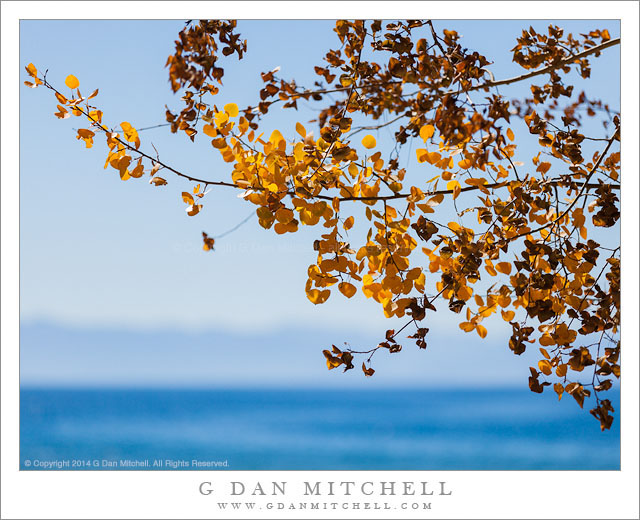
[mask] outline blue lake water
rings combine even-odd
[[[187,461],[176,469],[193,469],[191,460],[222,464],[219,469],[252,470],[617,470],[620,466],[619,393],[611,397],[617,415],[612,429],[601,433],[599,423],[589,414],[587,401],[583,411],[568,395],[559,403],[554,393],[538,395],[525,390],[235,390],[99,389],[83,390],[21,389],[20,433],[22,469],[43,470],[43,464],[68,461],[70,465],[51,469],[168,469],[166,461]],[[149,467],[122,467],[120,460],[149,461]],[[162,461],[162,466],[152,467],[153,461]]]

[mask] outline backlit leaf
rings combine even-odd
[[[425,141],[432,137],[434,133],[435,128],[432,125],[428,124],[421,127],[420,132],[420,137]]]
[[[308,291],[307,292],[307,296],[310,301],[315,304],[321,304],[325,302],[329,298],[330,294],[330,290],[325,290],[313,289]]]
[[[495,265],[495,269],[499,272],[508,275],[510,274],[512,267],[511,263],[505,262],[499,262],[499,263]]]
[[[551,375],[552,367],[549,361],[545,359],[538,362],[538,366],[541,372],[546,375]]]
[[[216,129],[213,125],[207,124],[203,126],[203,133],[208,136],[214,138],[217,136],[217,131]]]
[[[481,338],[485,338],[487,335],[487,329],[483,326],[479,324],[477,325],[476,326],[476,330],[478,334]]]
[[[366,135],[362,140],[362,144],[365,148],[370,149],[374,148],[376,145],[376,139],[371,135]]]
[[[224,111],[231,117],[237,117],[239,114],[239,109],[236,103],[229,103],[224,105]]]
[[[77,78],[73,75],[68,75],[65,80],[65,85],[71,89],[75,89],[79,87],[79,82]]]
[[[351,298],[355,294],[357,290],[355,286],[347,282],[341,282],[338,287],[341,293],[347,297],[347,298]]]

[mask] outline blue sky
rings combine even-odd
[[[265,368],[286,375],[280,356],[266,356],[249,371],[233,372],[233,342],[254,338],[287,338],[278,355],[304,348],[304,358],[325,371],[314,375],[318,382],[329,381],[322,363],[314,358],[329,341],[376,341],[393,323],[384,319],[378,305],[360,295],[348,301],[336,292],[324,306],[313,306],[305,296],[306,267],[316,260],[311,244],[319,231],[313,228],[282,236],[260,228],[254,219],[218,243],[214,254],[202,253],[200,231],[216,236],[246,218],[255,209],[228,189],[215,190],[206,196],[204,210],[195,217],[187,217],[179,193],[191,185],[171,177],[167,187],[155,188],[143,181],[121,182],[112,169],[102,170],[106,153],[100,139],[90,151],[74,138],[79,119],[60,121],[54,117],[55,103],[48,90],[22,88],[20,95],[20,260],[21,326],[33,328],[27,354],[23,366],[36,383],[53,363],[72,368],[53,383],[79,381],[79,374],[90,374],[104,382],[135,380],[135,367],[145,365],[141,353],[159,330],[183,336],[173,342],[174,353],[159,359],[154,372],[159,380],[177,370],[184,385],[195,368],[201,367],[203,338],[211,331],[227,339],[215,359],[234,374],[228,381],[259,380]],[[78,76],[82,93],[101,88],[96,101],[111,124],[127,121],[139,128],[164,122],[164,104],[177,108],[180,100],[170,92],[164,64],[183,21],[22,21],[20,28],[21,65],[33,62],[54,85],[62,86],[67,73]],[[312,65],[321,64],[324,50],[339,46],[330,21],[239,21],[239,30],[250,46],[243,61],[225,60],[224,88],[216,101],[219,107],[230,100],[243,107],[254,102],[261,84],[258,73],[280,66],[282,75],[310,85],[315,78]],[[506,346],[507,328],[498,321],[486,340],[462,333],[449,313],[437,313],[430,326],[439,345],[455,344],[461,355],[496,368],[494,382],[511,384],[526,375],[528,363],[511,355]],[[435,28],[454,28],[464,36],[463,43],[496,61],[490,68],[498,79],[520,73],[509,52],[524,26],[544,31],[549,21],[438,21]],[[206,140],[194,143],[161,127],[141,133],[144,149],[150,140],[160,152],[162,161],[206,177],[227,180],[230,170]],[[384,384],[407,382],[419,384],[426,369],[437,381],[448,364],[461,365],[443,349],[441,354],[417,353],[399,355]],[[613,47],[592,63],[592,79],[584,86],[589,94],[619,108],[619,51]],[[77,330],[99,334],[123,332],[114,343],[131,345],[113,352],[118,362],[101,364],[89,353],[73,356],[74,341],[91,342],[88,338],[70,340]],[[265,120],[264,130],[289,127],[316,117],[314,111],[306,106],[299,113],[276,111]],[[614,38],[619,35],[618,21],[556,21],[565,31],[577,33],[606,27]],[[198,338],[193,357],[181,363],[174,351],[185,337]],[[50,325],[70,335],[58,344],[58,358],[44,347],[51,336]],[[470,380],[472,369],[460,369],[453,383]],[[407,147],[407,168],[417,168],[413,147]],[[520,86],[501,91],[509,96],[521,94]],[[206,381],[211,373],[199,371],[198,381]],[[382,131],[376,138],[384,144],[388,138]],[[385,371],[384,363],[378,362],[379,374]],[[524,147],[522,160],[531,158]]]

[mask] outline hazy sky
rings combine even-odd
[[[235,190],[219,188],[206,195],[203,211],[195,217],[187,216],[179,194],[193,185],[168,176],[169,186],[153,188],[144,179],[121,182],[114,169],[102,170],[106,154],[102,137],[89,151],[75,136],[81,118],[62,121],[54,117],[55,101],[49,90],[22,88],[20,95],[20,287],[22,323],[46,322],[66,327],[134,330],[221,331],[231,334],[270,334],[280,330],[337,330],[336,334],[378,335],[394,324],[384,319],[379,305],[360,294],[348,301],[336,291],[324,306],[313,306],[304,295],[307,265],[316,262],[312,244],[321,229],[302,227],[298,233],[281,236],[261,228],[254,219],[217,243],[215,253],[205,254],[201,248],[201,231],[216,236],[237,224],[256,210],[254,206],[237,198]],[[21,65],[33,62],[40,71],[48,70],[48,80],[62,89],[67,74],[78,76],[82,93],[101,89],[95,101],[111,126],[126,120],[138,128],[164,123],[164,105],[177,109],[181,100],[170,92],[164,65],[184,21],[25,21],[20,24]],[[239,21],[239,30],[248,41],[248,51],[244,60],[224,60],[224,87],[215,102],[219,107],[232,100],[241,107],[255,102],[261,83],[258,73],[281,66],[280,75],[311,85],[316,78],[312,66],[321,65],[324,51],[339,46],[331,21]],[[497,79],[522,73],[509,54],[522,29],[531,25],[544,32],[549,21],[438,21],[435,28],[454,28],[463,35],[463,45],[477,50],[496,62],[490,68]],[[164,162],[205,177],[228,181],[231,171],[206,139],[192,143],[183,134],[173,135],[165,127],[141,132],[142,148],[148,151],[152,141]],[[592,77],[586,86],[588,93],[619,108],[619,50],[613,47],[592,62]],[[476,348],[500,341],[504,350],[505,324],[499,321],[484,342],[460,331],[452,314],[436,313],[430,328],[450,331],[452,340]],[[297,120],[311,130],[316,112],[305,105],[300,112],[274,110],[265,123],[264,130],[293,128]],[[613,38],[619,36],[618,21],[555,21],[574,34],[607,27]],[[403,151],[408,169],[417,168],[414,144]],[[380,145],[390,141],[388,132],[380,131],[376,136]],[[526,85],[501,92],[518,96]],[[524,148],[522,160],[531,164]]]

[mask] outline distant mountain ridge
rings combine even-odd
[[[341,369],[327,370],[321,350],[334,343],[343,348],[339,340],[348,340],[355,351],[370,348],[380,339],[376,331],[369,336],[353,336],[326,328],[313,330],[291,329],[261,334],[251,330],[241,334],[217,330],[190,332],[173,330],[141,331],[101,328],[77,328],[42,322],[21,323],[20,335],[21,385],[26,386],[72,386],[269,387],[427,387],[512,386],[525,387],[528,368],[526,359],[516,357],[494,340],[481,342],[472,337],[468,343],[458,342],[459,334],[454,338],[427,337],[428,349],[420,351],[410,339],[405,339],[403,351],[396,353],[378,352],[373,360],[376,372],[373,377],[365,378],[359,366],[345,375]]]

